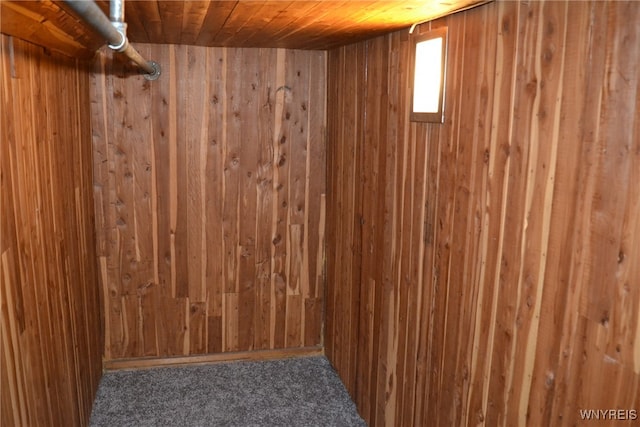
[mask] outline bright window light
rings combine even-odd
[[[416,57],[415,61],[414,84],[413,111],[421,113],[437,113],[439,109],[439,103],[441,82],[442,50],[443,39],[440,37],[417,43],[415,53]]]
[[[412,92],[412,108],[410,117],[411,121],[434,122],[442,123],[444,119],[444,90],[446,59],[447,28],[440,28],[414,37]]]

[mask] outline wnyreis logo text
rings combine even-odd
[[[638,419],[638,414],[637,410],[633,409],[579,409],[580,417],[583,420],[634,420]]]

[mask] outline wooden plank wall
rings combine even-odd
[[[99,295],[95,253],[89,97],[89,66],[59,55],[45,54],[42,48],[2,35],[0,61],[0,137],[1,175],[0,303],[2,307],[0,338],[0,426],[86,426],[102,370],[102,342]]]
[[[93,58],[97,49],[105,42],[101,37],[92,31],[87,31],[87,25],[78,17],[67,12],[63,3],[48,0],[34,1],[14,1],[2,0],[0,4],[0,32],[25,40],[37,45],[45,47],[49,50],[67,55],[71,57],[88,59]]]
[[[169,45],[138,45],[141,54],[162,64],[162,77],[153,83],[145,80],[123,64],[101,55],[91,80],[96,212],[99,267],[105,302],[105,360],[129,358],[183,356],[254,350],[312,347],[321,345],[324,284],[325,128],[326,53],[294,50],[217,48]]]
[[[408,122],[408,34],[407,30],[328,52],[328,93],[327,286],[326,353],[342,377],[365,419],[373,426],[474,425],[581,425],[579,409],[640,410],[640,186],[640,26],[640,4],[636,2],[497,2],[433,22],[433,27],[448,25],[450,34],[445,124],[420,124]]]

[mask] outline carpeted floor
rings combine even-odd
[[[244,427],[255,426],[367,426],[360,417],[343,384],[325,357],[307,357],[293,359],[257,362],[240,362],[224,363],[201,366],[158,368],[145,370],[108,372],[102,378],[94,405],[90,425],[94,427],[143,426],[240,426]]]

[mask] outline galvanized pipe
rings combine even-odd
[[[102,11],[93,0],[89,1],[83,0],[65,0],[66,4],[79,15],[108,42],[110,48],[124,54],[148,74],[143,75],[149,80],[154,80],[158,78],[160,74],[160,68],[158,64],[153,61],[147,61],[130,45],[126,35],[126,25],[124,22],[124,4],[122,0],[115,2],[111,1],[110,11],[116,25],[112,24]]]
[[[110,0],[110,19],[112,26],[116,28],[125,38],[127,34],[127,25],[124,20],[125,9],[124,8],[124,0]]]
[[[124,0],[110,0],[110,16],[111,22],[124,22],[125,9],[124,8]]]

